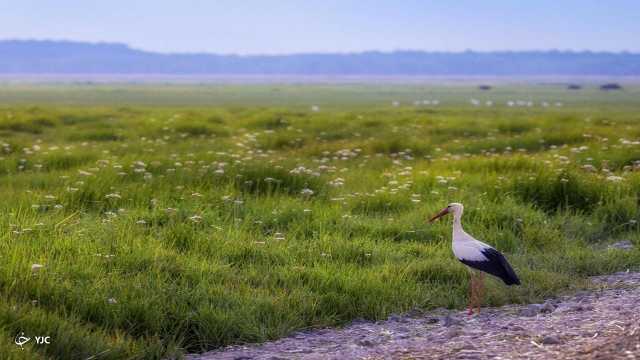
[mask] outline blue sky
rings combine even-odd
[[[136,48],[164,52],[204,52],[250,54],[272,54],[310,52],[342,52],[407,49],[448,51],[479,50],[569,49],[575,50],[640,51],[640,0],[537,0],[533,1],[481,0],[440,1],[398,0],[379,1],[375,0],[277,0],[269,1],[247,0],[109,0],[2,0],[0,4],[0,39],[62,39],[97,42],[102,41],[126,43]]]

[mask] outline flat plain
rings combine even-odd
[[[425,219],[451,201],[465,203],[465,230],[505,253],[522,279],[521,287],[509,288],[489,280],[486,305],[533,302],[583,286],[586,277],[640,266],[640,87],[626,84],[623,91],[602,92],[593,84],[569,91],[564,84],[499,84],[487,92],[467,83],[446,85],[341,84],[184,85],[114,84],[5,84],[0,87],[0,337],[0,353],[16,358],[162,359],[238,343],[273,340],[300,329],[343,325],[356,318],[379,319],[412,309],[461,308],[467,303],[468,271],[451,255],[449,222],[427,224]],[[22,331],[28,336],[51,336],[52,344],[16,346],[13,338]],[[607,247],[621,239],[636,245],[632,251]]]

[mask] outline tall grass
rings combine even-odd
[[[468,280],[464,267],[453,258],[450,248],[450,225],[447,220],[428,226],[425,219],[450,201],[465,203],[463,223],[469,233],[505,252],[524,282],[521,287],[505,289],[499,282],[489,281],[488,305],[535,301],[580,285],[586,276],[639,266],[640,251],[605,250],[609,242],[627,238],[638,244],[640,173],[633,170],[639,148],[628,128],[638,105],[622,99],[600,108],[580,104],[559,109],[478,109],[460,105],[426,109],[383,105],[325,110],[314,112],[302,108],[230,106],[224,108],[11,106],[0,109],[0,197],[0,335],[9,340],[0,343],[0,353],[9,358],[119,358],[160,359],[236,343],[264,341],[284,336],[295,330],[343,324],[356,318],[377,319],[414,308],[463,307],[466,301]],[[23,351],[10,342],[20,330],[29,336],[52,335],[51,346],[28,344]]]

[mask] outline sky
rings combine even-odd
[[[371,0],[200,0],[0,0],[0,39],[45,39],[125,43],[137,49],[161,52],[202,52],[228,54],[275,54],[321,52],[356,52],[370,50],[390,51],[395,50],[461,51],[469,49],[480,51],[503,50],[545,50],[549,49],[640,52],[640,0],[541,0],[529,1],[505,0],[389,0],[385,1]]]

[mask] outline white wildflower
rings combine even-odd
[[[306,196],[304,197],[309,197],[313,195],[314,193],[314,191],[308,188],[303,188],[305,189],[301,190],[301,195]]]

